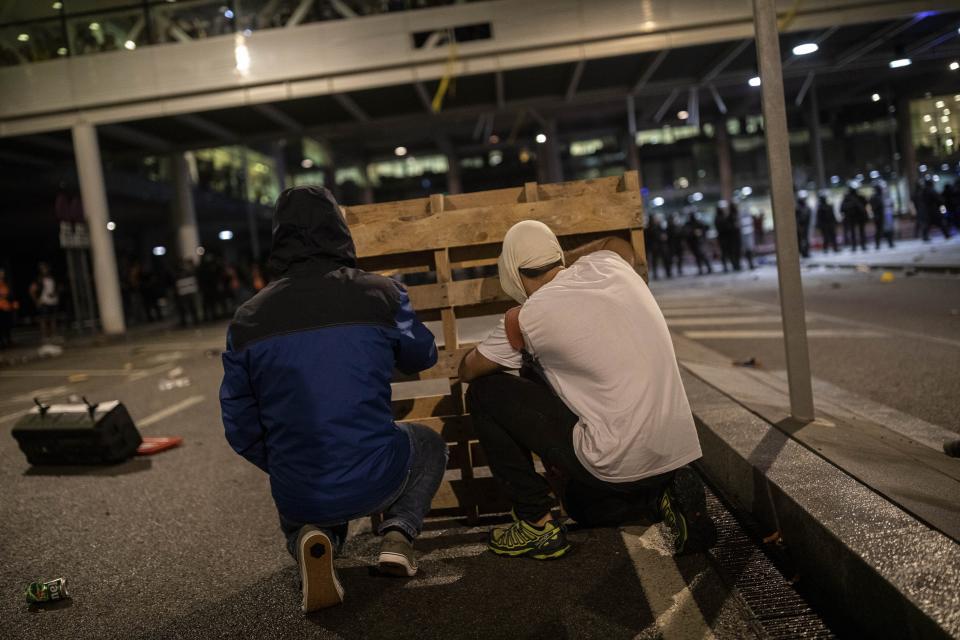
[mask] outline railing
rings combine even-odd
[[[444,6],[479,0],[142,0],[138,2],[127,0],[12,0],[0,9],[0,66],[10,66],[66,57],[121,50],[133,50],[139,47],[170,42],[182,42],[235,33],[249,34],[257,30],[288,27],[314,22],[356,18],[387,13]]]

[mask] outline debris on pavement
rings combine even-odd
[[[144,436],[141,443],[137,449],[136,454],[141,456],[146,455],[152,455],[178,446],[182,443],[183,438],[179,436],[165,437],[152,437]]]
[[[183,388],[188,387],[192,384],[188,377],[179,377],[181,378],[169,379],[163,379],[158,382],[158,389],[161,391],[168,391],[177,388]]]
[[[860,273],[869,273],[870,269],[870,267],[866,264],[861,264],[863,263],[856,265],[856,271]]]
[[[39,604],[53,602],[65,599],[71,597],[67,590],[67,583],[66,578],[61,577],[48,581],[44,581],[37,579],[25,588],[25,597],[27,602],[31,604]]]
[[[881,276],[880,281],[886,283],[894,281],[895,277],[893,273],[889,271],[885,271]]]
[[[739,361],[734,361],[732,365],[736,366],[750,368],[762,368],[761,363],[754,357],[745,360]]]

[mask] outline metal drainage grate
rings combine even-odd
[[[718,542],[711,551],[712,559],[718,564],[721,575],[735,589],[742,600],[748,607],[767,636],[771,638],[808,638],[823,639],[836,637],[821,618],[787,581],[753,539],[745,533],[741,524],[718,498],[707,488],[707,507],[718,529]]]

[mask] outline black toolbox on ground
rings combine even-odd
[[[43,405],[38,402],[35,409],[17,421],[11,432],[31,465],[71,465],[117,463],[132,457],[143,440],[124,405],[116,400],[97,404],[86,403]]]

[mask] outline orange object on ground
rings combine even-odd
[[[142,444],[138,447],[136,455],[152,455],[178,446],[183,442],[183,437],[142,437]]]

